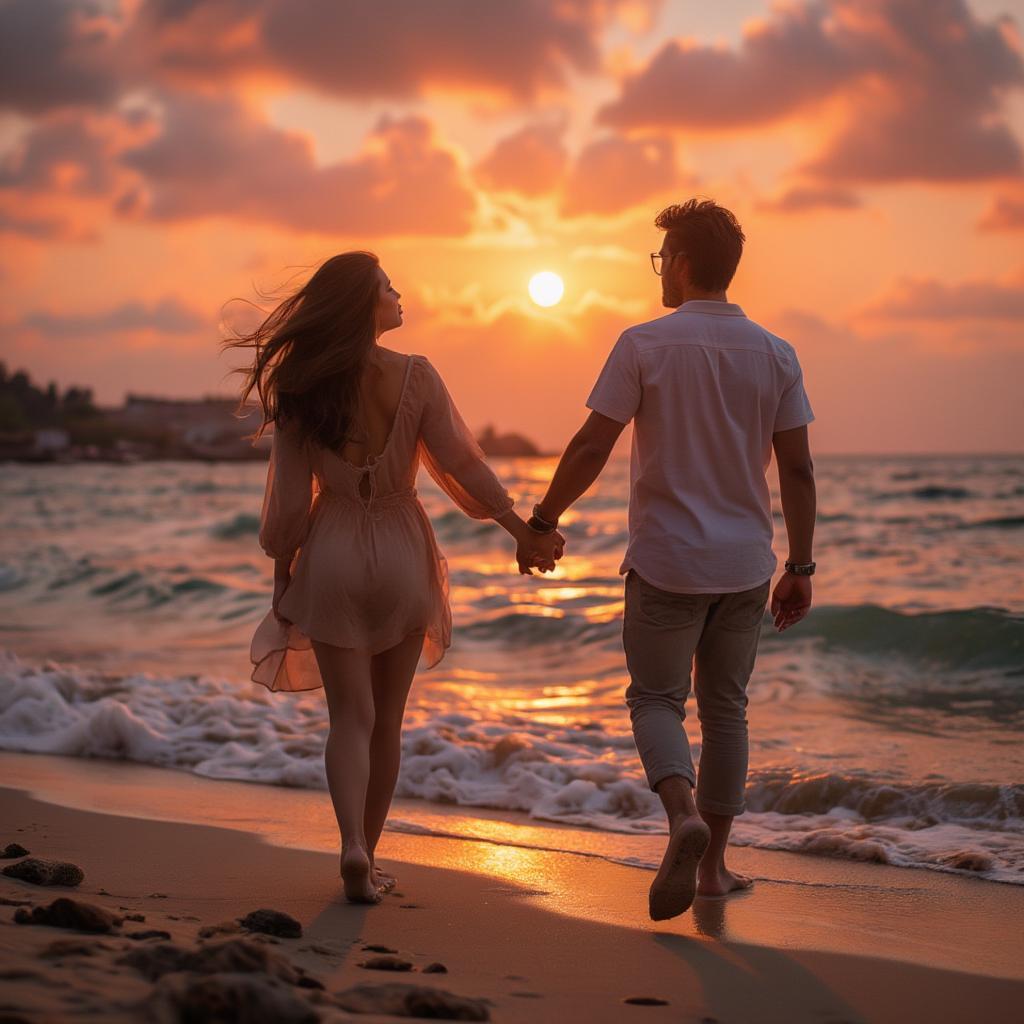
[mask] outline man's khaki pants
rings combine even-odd
[[[664,779],[677,774],[695,785],[698,810],[723,815],[738,815],[745,810],[744,795],[748,763],[747,686],[753,668],[771,580],[749,590],[722,594],[676,594],[657,589],[631,569],[626,577],[623,640],[631,681],[626,694],[636,744],[652,791]],[[686,701],[690,691],[691,665],[702,738],[698,778],[683,725]]]

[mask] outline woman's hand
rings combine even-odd
[[[532,567],[539,568],[542,573],[554,570],[555,564],[564,554],[565,538],[557,531],[547,534],[538,534],[528,528],[517,540],[517,561],[520,573],[532,575]]]

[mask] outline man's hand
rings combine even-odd
[[[812,602],[812,585],[810,576],[798,576],[786,571],[776,584],[771,600],[770,607],[776,629],[781,632],[802,620],[809,612]]]
[[[542,573],[555,569],[555,562],[561,558],[564,552],[565,538],[557,531],[547,534],[542,534],[529,531],[519,539],[516,556],[520,573],[532,575],[532,568],[539,568]]]

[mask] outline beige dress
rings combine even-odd
[[[257,628],[251,643],[252,679],[273,690],[298,691],[323,686],[311,640],[379,654],[411,635],[423,635],[421,661],[427,668],[439,662],[452,641],[447,566],[414,486],[420,460],[442,488],[467,515],[480,520],[500,516],[514,505],[512,499],[486,463],[484,455],[459,414],[439,374],[424,356],[410,355],[393,424],[382,452],[360,468],[312,442],[301,443],[289,428],[274,432],[258,543],[269,557],[292,560],[292,578],[279,604],[280,614],[293,624],[286,627],[270,611]]]

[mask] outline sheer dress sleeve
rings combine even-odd
[[[424,390],[424,401],[420,423],[419,446],[421,460],[431,476],[464,513],[476,520],[499,517],[513,507],[514,501],[487,463],[483,452],[459,413],[441,377],[429,361],[420,357],[421,385]]]
[[[290,561],[299,547],[304,543],[309,527],[309,514],[313,496],[314,484],[308,446],[299,436],[295,428],[277,426],[274,431],[258,539],[261,548],[269,557]]]

